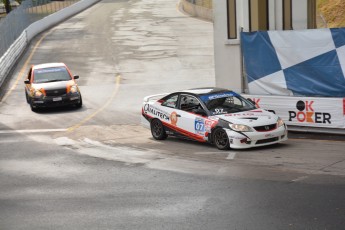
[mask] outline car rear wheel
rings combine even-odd
[[[216,147],[220,150],[226,150],[230,149],[230,148],[229,140],[227,134],[225,130],[221,128],[217,128],[214,132],[213,137],[213,141]]]
[[[166,133],[163,125],[161,121],[157,119],[153,119],[151,122],[151,132],[154,139],[159,140],[163,140],[167,138],[167,134]]]

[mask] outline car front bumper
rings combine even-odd
[[[59,96],[48,96],[40,98],[33,98],[32,101],[32,106],[36,108],[53,107],[65,106],[72,105],[80,104],[81,102],[81,97],[80,93],[75,93],[71,94],[67,94]]]
[[[270,145],[282,142],[287,140],[288,138],[286,125],[284,125],[274,130],[266,132],[246,132],[242,133],[236,132],[230,129],[225,129],[226,132],[228,136],[230,144],[230,147],[234,149],[241,149],[257,147],[262,146]]]

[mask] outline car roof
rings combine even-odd
[[[217,93],[228,92],[232,90],[222,88],[214,87],[204,87],[202,88],[195,88],[181,91],[181,93],[189,93],[200,96],[202,95],[209,94],[213,94]]]
[[[34,70],[37,69],[49,68],[56,67],[65,67],[67,66],[63,63],[46,63],[42,64],[33,65],[33,67],[32,67]]]

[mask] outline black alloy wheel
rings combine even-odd
[[[153,119],[151,122],[151,132],[154,139],[159,140],[163,140],[167,138],[167,135],[165,131],[164,127],[162,123],[159,119]]]
[[[228,138],[227,134],[225,130],[221,128],[216,128],[218,129],[214,130],[213,139],[213,141],[216,147],[220,150],[226,150],[230,149],[229,139]]]

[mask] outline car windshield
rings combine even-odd
[[[217,115],[224,114],[241,112],[256,109],[255,105],[250,101],[237,94],[233,92],[229,91],[230,92],[224,92],[212,94],[209,94],[200,96],[200,98],[204,103],[212,115]]]
[[[34,83],[41,83],[59,81],[64,81],[71,80],[71,76],[70,75],[65,67],[50,67],[52,68],[48,68],[38,69],[34,70]]]

